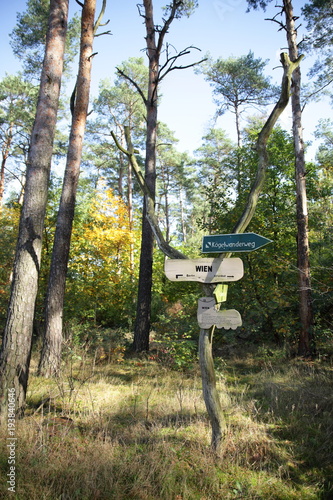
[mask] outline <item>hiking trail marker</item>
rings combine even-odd
[[[203,236],[202,251],[204,253],[248,252],[256,250],[272,242],[272,240],[256,234],[257,233],[235,233],[231,234],[227,234]]]
[[[166,259],[164,268],[166,277],[172,281],[192,281],[204,283],[217,283],[214,293],[215,297],[203,297],[198,300],[198,304],[197,317],[200,328],[204,329],[208,329],[215,325],[219,328],[230,329],[234,330],[243,324],[240,313],[234,309],[228,309],[220,310],[220,304],[226,301],[228,286],[221,283],[236,281],[242,278],[244,273],[243,263],[241,259],[237,258],[212,258],[190,259]],[[231,234],[213,235],[203,237],[202,252],[207,253],[247,252],[256,250],[272,242],[273,241],[254,233],[235,233]]]
[[[200,328],[207,329],[211,328],[214,325],[219,328],[230,329],[234,330],[238,327],[242,325],[241,315],[238,311],[234,309],[226,310],[216,310],[216,303],[214,297],[203,297],[198,300],[198,304],[197,317]]]

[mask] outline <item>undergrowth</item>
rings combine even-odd
[[[278,355],[264,356],[261,351],[258,355],[235,356],[217,364],[218,387],[228,424],[222,455],[216,458],[210,448],[210,427],[202,397],[200,373],[196,364],[188,371],[175,371],[152,359],[127,359],[120,355],[100,363],[86,354],[67,356],[67,366],[59,380],[46,380],[31,375],[25,418],[17,422],[16,473],[16,494],[7,491],[8,455],[5,432],[1,430],[1,477],[0,497],[24,500],[108,500],[205,500],[246,499],[279,500],[302,499],[333,499],[333,470],[332,466],[333,430],[332,412],[333,402],[333,370],[329,364],[282,360]]]

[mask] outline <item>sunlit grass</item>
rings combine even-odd
[[[169,370],[150,360],[125,360],[120,364],[98,365],[89,356],[69,363],[60,380],[45,380],[31,375],[28,394],[26,417],[18,422],[17,471],[16,497],[20,500],[49,499],[181,500],[250,499],[275,500],[332,498],[333,389],[332,367],[279,360],[272,362],[249,356],[227,360],[218,371],[218,383],[223,407],[227,415],[228,428],[221,457],[215,457],[210,448],[210,427],[201,393],[201,382],[198,366],[186,374]],[[1,443],[1,481],[0,497],[6,495],[7,454],[3,438]]]

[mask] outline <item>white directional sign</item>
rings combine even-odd
[[[244,272],[242,259],[238,258],[227,258],[223,259],[215,258],[202,258],[200,259],[166,259],[165,264],[165,273],[167,278],[172,281],[193,281],[205,283],[213,283],[237,281],[243,277]]]
[[[238,327],[242,325],[242,321],[240,313],[236,309],[224,310],[217,310],[215,307],[215,299],[212,297],[203,297],[198,300],[198,306],[197,317],[199,326],[203,329],[208,329],[215,325],[219,328],[230,329],[234,330]]]

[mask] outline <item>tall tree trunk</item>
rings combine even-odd
[[[127,201],[129,224],[129,228],[132,233],[134,227],[133,210],[133,179],[131,163],[127,160]],[[130,247],[130,267],[132,278],[134,280],[134,244],[131,240]],[[121,133],[121,144],[125,149],[127,145],[124,130],[124,126],[118,123]],[[119,151],[119,159],[121,166],[121,171],[125,171],[124,154],[122,151]],[[128,126],[131,128],[131,125]]]
[[[136,87],[144,101],[146,108],[147,127],[145,169],[145,182],[149,192],[149,201],[155,204],[156,166],[157,107],[159,82],[174,68],[175,58],[166,56],[167,60],[163,66],[164,74],[159,74],[159,64],[165,36],[169,29],[171,24],[184,5],[182,1],[176,0],[171,0],[166,9],[168,16],[163,22],[162,27],[154,24],[152,0],[143,0],[144,13],[139,13],[144,19],[146,30],[146,43],[149,62],[149,72],[148,91],[146,99],[140,87],[132,79],[125,75]],[[138,294],[136,317],[133,346],[134,350],[138,352],[149,349],[149,337],[150,325],[152,277],[154,234],[147,217],[148,209],[146,196],[143,208],[142,233]],[[177,54],[176,59],[184,55],[185,50]],[[186,68],[194,65],[185,66],[179,68]]]
[[[145,180],[153,200],[155,200],[156,184],[156,147],[157,125],[157,104],[158,76],[160,49],[157,48],[155,37],[155,27],[153,17],[153,5],[151,0],[144,0],[147,50],[149,61],[149,74],[148,91],[146,103],[147,117],[146,147],[145,168]],[[154,234],[146,216],[147,212],[146,202],[144,200],[142,222],[142,239],[140,257],[139,283],[137,301],[136,319],[134,329],[134,338],[133,347],[136,352],[149,350],[149,340],[151,308],[153,260]]]
[[[39,94],[28,159],[24,200],[20,222],[19,234],[14,265],[12,287],[0,358],[0,420],[5,421],[9,390],[15,391],[16,413],[21,416],[24,411],[29,371],[34,312],[40,266],[43,231],[50,171],[62,73],[68,14],[68,0],[51,0],[49,20]]]
[[[3,201],[5,186],[5,166],[7,157],[3,155],[1,163],[0,178],[0,210],[2,206],[3,205]]]
[[[306,184],[306,176],[304,152],[304,146],[302,126],[302,116],[300,95],[301,87],[301,72],[299,66],[294,70],[292,82],[293,88],[291,97],[295,162],[296,192],[297,232],[297,263],[299,271],[299,285],[300,303],[299,307],[301,328],[300,330],[298,351],[299,355],[306,356],[314,354],[313,323],[313,314],[311,284],[308,231],[308,218]],[[298,58],[297,37],[297,31],[295,27],[295,20],[291,0],[284,0],[283,2],[286,19],[286,29],[290,61],[294,61]]]
[[[130,162],[128,162],[127,181],[128,187],[127,202],[128,206],[129,226],[130,231],[132,232],[134,228],[133,207],[133,181],[132,168]],[[130,268],[133,279],[134,277],[134,244],[131,240],[130,247]]]
[[[45,315],[45,331],[42,351],[39,366],[38,373],[43,376],[50,377],[59,375],[61,361],[63,320],[63,310],[65,290],[65,285],[71,237],[80,167],[83,143],[89,100],[94,32],[94,24],[96,0],[85,0],[82,12],[81,29],[81,40],[79,70],[76,87],[76,92],[65,172],[56,228],[46,300]]]
[[[3,145],[2,152],[1,170],[0,173],[0,208],[2,207],[5,188],[5,169],[6,163],[8,158],[13,136],[12,133],[13,124],[11,123],[9,127],[9,130],[7,135],[6,133],[7,138],[5,144]]]

